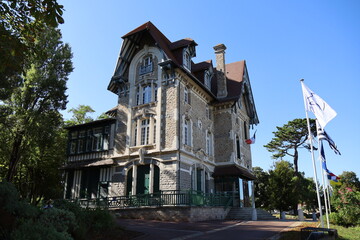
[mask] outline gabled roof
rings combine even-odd
[[[192,63],[192,72],[187,71],[181,64],[182,62],[182,53],[181,49],[190,46],[197,46],[197,44],[192,38],[186,38],[172,42],[149,21],[131,31],[123,36],[124,41],[122,45],[118,62],[113,76],[107,89],[117,94],[117,85],[127,81],[126,73],[129,67],[131,60],[137,52],[142,38],[150,36],[158,47],[164,52],[165,62],[170,63],[173,67],[181,69],[185,74],[191,78],[211,96],[214,98],[214,103],[221,103],[231,101],[237,101],[247,88],[249,103],[254,104],[249,80],[248,79],[246,68],[246,64],[244,60],[228,64],[226,66],[227,87],[228,95],[224,98],[219,99],[216,97],[217,91],[217,79],[216,75],[217,70],[213,66],[211,60],[205,61],[198,63]],[[208,89],[204,84],[204,71],[210,68],[214,70],[211,89]],[[254,118],[252,122],[256,125],[258,122],[255,105],[247,112],[251,111],[250,116]]]

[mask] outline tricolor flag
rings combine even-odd
[[[254,144],[255,142],[256,135],[255,137],[256,132],[256,130],[253,135],[254,136],[249,139],[247,139],[244,141],[248,144]]]
[[[312,91],[301,81],[305,104],[306,110],[309,111],[313,112],[317,119],[322,129],[326,126],[326,124],[332,120],[337,114],[325,101]]]
[[[322,143],[320,147],[320,148],[322,164],[322,168],[323,168],[327,175],[327,178],[330,180],[337,182],[340,178],[327,169],[325,155]]]
[[[338,182],[338,181],[340,178],[334,174],[330,172],[331,173],[327,173],[327,178],[332,181],[337,182]]]
[[[337,149],[337,145],[336,144],[326,132],[325,130],[318,132],[318,136],[319,140],[326,140],[328,143],[330,147],[335,153],[336,154],[337,154],[341,155],[340,151]]]

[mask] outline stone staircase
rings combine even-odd
[[[248,208],[232,207],[229,212],[226,218],[227,219],[236,220],[252,220],[252,208]],[[275,220],[278,219],[268,212],[262,209],[256,209],[257,215],[257,220]]]

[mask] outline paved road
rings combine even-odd
[[[122,219],[118,219],[119,224],[127,229],[144,233],[145,234],[135,239],[138,240],[174,240],[197,239],[224,240],[222,239],[231,240],[236,239],[249,240],[270,239],[286,228],[297,225],[300,222],[292,221],[279,221],[281,220],[273,221],[213,221],[189,223],[183,222],[179,223],[173,222],[165,222],[144,220]]]

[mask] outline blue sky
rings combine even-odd
[[[71,45],[73,53],[74,72],[70,76],[68,83],[68,110],[81,104],[90,105],[96,112],[93,117],[97,116],[115,106],[117,102],[116,95],[106,90],[114,70],[122,41],[120,37],[149,20],[172,41],[189,37],[198,42],[196,62],[211,59],[215,62],[215,55],[212,47],[219,43],[227,45],[226,58],[227,63],[246,59],[260,124],[253,129],[257,129],[256,142],[252,147],[253,165],[268,170],[274,164],[270,154],[263,146],[271,140],[276,127],[296,118],[304,118],[305,114],[300,82],[301,78],[305,79],[305,84],[327,102],[339,114],[325,128],[337,144],[342,156],[335,155],[326,145],[325,149],[328,169],[337,175],[345,171],[353,171],[360,177],[359,137],[360,133],[360,1],[354,0],[311,0],[293,1],[265,0],[205,1],[144,1],[140,0],[126,1],[109,0],[100,2],[92,0],[82,1],[59,0],[65,7],[64,17],[66,22],[61,27],[64,41]],[[307,177],[313,177],[311,155],[305,151],[300,152],[299,163],[299,170],[305,172]],[[71,114],[64,112],[64,116],[67,120]]]

